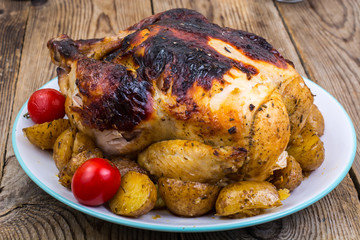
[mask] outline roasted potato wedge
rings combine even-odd
[[[59,182],[64,186],[70,189],[71,188],[71,184],[72,178],[75,172],[83,163],[89,159],[94,158],[102,158],[103,156],[102,152],[99,149],[95,148],[96,149],[84,151],[72,157],[66,165],[60,170],[59,177]]]
[[[54,144],[53,151],[53,158],[58,169],[61,170],[69,161],[71,159],[74,141],[76,130],[76,129],[70,127],[61,133],[59,137],[56,140]]]
[[[251,181],[242,181],[227,185],[221,190],[217,199],[215,207],[216,209],[216,215],[221,216],[240,217],[244,217],[256,215],[260,213],[262,209],[266,209],[276,207],[282,205],[277,191],[275,186],[270,183],[265,181],[261,182]]]
[[[290,124],[291,131],[290,140],[292,140],[294,136],[298,135],[303,127],[304,127],[305,123],[304,119],[307,119],[311,105],[313,104],[313,96],[309,88],[305,84],[301,76],[298,76],[286,81],[282,82],[279,87],[279,91],[281,95],[289,116]]]
[[[121,176],[124,176],[127,172],[132,171],[138,172],[141,173],[149,175],[147,174],[149,173],[138,164],[136,162],[129,159],[120,157],[116,157],[111,159],[111,162],[119,169]]]
[[[294,157],[301,167],[303,171],[312,171],[318,168],[322,163],[325,157],[325,152],[324,148],[323,143],[319,137],[313,129],[310,124],[307,123],[300,133],[301,134],[297,135],[287,148],[288,154]]]
[[[275,171],[271,182],[278,188],[276,189],[281,189],[285,188],[289,190],[289,191],[293,191],[294,189],[300,185],[303,180],[302,169],[300,165],[295,159],[294,157],[288,155],[287,160],[287,165],[285,168],[278,170]]]
[[[152,209],[153,209],[157,200],[157,192],[156,188],[154,184],[146,174],[139,173],[134,171],[130,171],[123,176],[121,181],[121,185],[118,191],[113,198],[109,201],[109,205],[112,212],[119,215],[133,217],[138,217],[147,213]]]
[[[163,141],[152,144],[138,156],[138,161],[139,165],[148,170],[150,174],[159,178],[164,177],[179,179],[186,181],[209,183],[215,183],[224,178],[227,174],[234,173],[242,166],[246,156],[246,152],[244,149],[230,146],[216,148],[196,141],[180,140],[170,140],[168,141]]]
[[[73,148],[72,156],[75,156],[80,153],[84,151],[89,151],[87,150],[93,151],[96,147],[96,146],[92,139],[83,133],[81,132],[77,132],[75,136]]]
[[[180,216],[191,217],[200,216],[207,213],[214,207],[216,199],[220,189],[218,186],[205,183],[194,182],[177,180],[178,179],[164,178],[159,178],[158,183],[159,191],[162,199],[163,199],[167,208],[173,213]]]
[[[28,138],[31,143],[44,150],[47,149],[53,149],[54,144],[58,136],[64,131],[68,128],[70,127],[70,123],[68,119],[58,119],[51,122],[48,122],[40,124],[36,124],[33,126],[26,128],[23,129],[24,135]]]
[[[318,136],[322,136],[324,133],[324,129],[325,125],[324,123],[324,119],[321,113],[315,104],[313,104],[310,109],[310,114],[307,119],[307,121],[311,126],[317,134]]]

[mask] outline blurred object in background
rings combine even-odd
[[[290,3],[294,3],[301,2],[304,0],[276,0],[279,2]]]

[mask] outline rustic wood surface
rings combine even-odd
[[[321,1],[313,0],[297,4],[296,10],[288,4],[277,4],[280,13],[293,39],[293,41],[301,57],[309,77],[338,99],[350,116],[354,124],[355,129],[358,136],[360,132],[360,47],[360,2],[348,0],[340,1]],[[357,144],[357,154],[351,172],[358,191],[360,188],[358,181],[360,177],[360,141],[358,137]]]
[[[83,214],[65,205],[51,197],[33,183],[23,171],[15,158],[11,142],[11,127],[20,108],[33,91],[55,76],[55,67],[50,62],[46,45],[47,40],[61,33],[65,33],[76,39],[99,37],[112,34],[154,13],[177,7],[184,7],[194,9],[202,13],[212,21],[221,25],[247,30],[263,36],[270,42],[285,56],[294,62],[299,72],[315,81],[337,98],[343,105],[353,120],[358,135],[360,131],[360,12],[360,5],[357,0],[308,0],[295,4],[287,4],[261,0],[201,0],[197,1],[185,0],[145,0],[124,1],[120,0],[84,0],[20,1],[0,0],[0,123],[2,127],[0,131],[0,239],[191,239],[360,239],[360,223],[359,180],[360,174],[359,143],[355,162],[352,169],[339,186],[328,195],[308,208],[285,218],[257,226],[235,230],[219,232],[185,234],[156,232],[136,229],[110,223]]]

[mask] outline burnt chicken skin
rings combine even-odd
[[[92,137],[105,153],[111,155],[132,155],[137,154],[151,144],[159,141],[177,139],[196,141],[214,147],[224,147],[228,146],[247,150],[247,155],[243,154],[237,167],[232,168],[232,173],[237,173],[241,179],[256,180],[266,180],[279,165],[279,157],[284,151],[292,135],[297,134],[303,128],[313,101],[312,94],[294,68],[292,63],[285,59],[264,39],[251,33],[218,26],[210,22],[202,15],[195,11],[184,9],[173,9],[145,19],[114,36],[101,39],[73,40],[64,34],[49,41],[48,46],[53,61],[58,67],[59,87],[66,96],[66,113],[79,130]]]

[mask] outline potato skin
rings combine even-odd
[[[283,102],[285,105],[289,116],[291,131],[290,141],[297,135],[299,134],[301,130],[304,126],[306,121],[305,121],[308,117],[310,113],[309,109],[310,109],[313,103],[313,96],[309,88],[305,85],[304,81],[301,76],[297,74],[296,77],[286,81],[279,85],[279,91],[282,96]]]
[[[113,198],[109,201],[109,205],[112,212],[119,215],[133,217],[138,217],[147,213],[152,209],[153,209],[157,200],[157,190],[154,184],[146,174],[144,174],[132,171],[130,171],[123,176],[121,181],[121,185],[118,191]]]
[[[325,156],[325,152],[324,148],[323,143],[319,137],[316,133],[312,128],[310,124],[307,123],[300,133],[294,139],[289,145],[287,149],[289,155],[293,156],[300,165],[303,171],[312,171],[316,169],[321,165],[324,160]]]
[[[96,149],[84,151],[72,157],[66,165],[60,170],[59,175],[59,182],[64,186],[70,189],[71,188],[71,184],[72,178],[76,170],[86,161],[92,158],[102,158],[103,156],[102,152],[99,149],[95,148]]]
[[[288,155],[287,160],[287,166],[283,169],[278,170],[274,172],[273,180],[271,181],[277,188],[278,189],[282,189],[286,188],[290,191],[294,191],[293,190],[300,185],[303,180],[302,169],[300,165],[295,159],[294,157]]]
[[[58,136],[64,131],[68,128],[70,127],[70,123],[68,119],[58,119],[51,122],[48,122],[40,124],[36,124],[33,126],[26,128],[23,129],[24,135],[28,138],[31,143],[38,147],[39,147],[44,150],[47,149],[53,149],[54,144]]]
[[[61,133],[59,137],[56,140],[54,144],[53,151],[53,158],[58,169],[61,170],[69,161],[71,159],[74,141],[75,136],[76,132],[76,129],[70,127]]]
[[[217,199],[215,207],[216,209],[216,215],[221,216],[241,217],[252,216],[261,212],[259,210],[271,208],[283,205],[282,204],[275,186],[268,182],[264,181],[260,182],[252,181],[242,181],[240,182],[232,183],[225,187],[221,190]]]
[[[324,133],[325,124],[324,123],[324,119],[321,113],[315,104],[314,103],[311,107],[309,117],[308,115],[307,121],[317,134],[318,136],[322,136]]]
[[[177,215],[187,217],[191,217],[200,216],[207,213],[214,207],[217,196],[220,189],[218,186],[205,183],[194,182],[177,180],[178,179],[164,178],[159,178],[158,183],[159,191],[162,199],[163,199],[167,208],[173,213]]]
[[[158,178],[163,177],[178,179],[185,181],[201,182],[206,183],[215,183],[222,179],[228,174],[236,172],[242,166],[246,156],[246,150],[241,148],[233,147],[229,146],[216,148],[196,141],[182,140],[169,140],[155,143],[151,145],[145,150],[139,154],[138,159],[139,165],[147,170],[151,174]]]
[[[80,153],[84,151],[93,151],[96,147],[96,146],[92,139],[85,134],[79,131],[79,132],[76,133],[74,141],[73,148],[72,156],[75,156]]]

